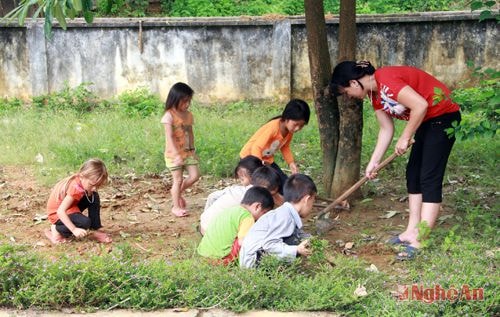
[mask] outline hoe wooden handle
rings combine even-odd
[[[365,182],[369,180],[368,177],[364,176],[341,195],[337,198],[322,211],[318,214],[318,218],[331,211],[338,205],[354,192],[362,186]],[[393,153],[382,162],[375,168],[373,172],[377,172],[386,166],[395,159],[398,155],[395,153]]]

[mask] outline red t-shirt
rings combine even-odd
[[[66,210],[66,214],[71,214],[81,212],[78,206],[79,202],[85,194],[85,191],[82,185],[79,176],[70,181],[66,195],[70,195],[74,200],[73,204]],[[53,225],[60,219],[57,215],[57,210],[65,197],[64,195],[61,200],[58,198],[60,189],[60,186],[55,186],[50,195],[49,199],[47,203],[47,209],[48,219]]]
[[[397,102],[398,95],[403,87],[409,86],[427,100],[428,108],[423,121],[448,113],[459,111],[459,106],[449,98],[450,90],[441,82],[431,75],[420,69],[409,66],[388,66],[379,68],[375,72],[375,78],[378,88],[378,93],[372,97],[372,104],[375,110],[383,109],[386,113],[392,117],[404,120],[409,120],[411,113],[410,109]],[[435,88],[441,89],[446,97],[437,104],[433,105],[433,97],[435,94]]]

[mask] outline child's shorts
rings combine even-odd
[[[194,165],[198,165],[199,163],[197,159],[193,156],[189,156],[184,159],[184,164],[182,165],[174,165],[173,160],[173,159],[166,157],[165,156],[165,161],[167,169],[171,172],[174,171],[179,170],[183,168],[183,166]]]

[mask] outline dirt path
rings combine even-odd
[[[15,166],[0,166],[0,173],[0,242],[32,246],[35,250],[45,253],[49,252],[55,256],[59,253],[74,254],[100,254],[111,251],[114,246],[121,243],[126,243],[146,258],[163,258],[170,260],[187,255],[182,250],[191,248],[199,242],[200,236],[195,229],[207,196],[210,192],[229,185],[231,180],[222,180],[215,184],[206,178],[201,180],[186,196],[191,212],[190,217],[178,218],[169,213],[170,199],[168,192],[168,180],[159,176],[139,177],[131,175],[113,179],[111,183],[100,191],[102,206],[102,221],[106,231],[112,235],[114,242],[104,247],[86,239],[59,246],[52,246],[42,232],[49,227],[48,220],[40,220],[45,214],[45,205],[50,191],[49,187],[38,185],[30,168]],[[340,252],[348,256],[359,257],[376,266],[379,270],[390,271],[398,268],[399,264],[394,262],[394,251],[383,243],[388,237],[404,229],[407,219],[407,204],[396,197],[385,195],[366,202],[357,202],[350,210],[339,213],[334,229],[324,236],[330,243],[335,252]],[[313,217],[304,222],[305,230],[314,234],[316,230],[315,218]],[[329,202],[318,200],[316,209],[318,213]],[[353,248],[346,248],[347,242],[354,242]],[[391,217],[383,218],[390,215],[390,211],[398,212]]]

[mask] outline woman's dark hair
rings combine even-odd
[[[234,171],[234,177],[238,179],[238,171],[243,168],[247,170],[249,174],[250,178],[251,177],[254,171],[258,168],[263,166],[262,160],[257,157],[250,155],[249,155],[241,159],[240,159]]]
[[[334,96],[338,96],[342,94],[341,89],[349,86],[349,82],[352,80],[357,80],[361,78],[366,75],[371,75],[375,73],[375,69],[369,61],[343,61],[336,66],[333,71],[330,83],[330,88],[334,95]]]
[[[300,99],[292,99],[286,104],[285,108],[280,116],[276,116],[269,121],[279,118],[283,121],[284,120],[296,120],[294,121],[304,120],[307,125],[310,118],[310,109],[307,103]]]
[[[186,84],[181,82],[178,82],[172,86],[168,94],[165,105],[165,111],[170,109],[172,108],[176,108],[179,104],[181,102],[186,98],[192,98],[194,92],[192,88]]]

